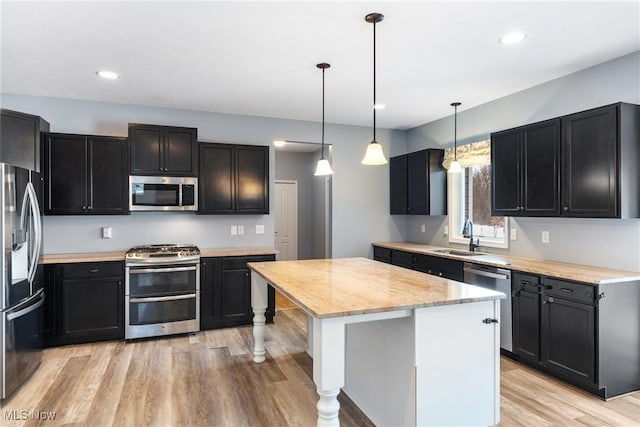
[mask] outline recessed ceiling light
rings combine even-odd
[[[116,72],[105,70],[100,70],[102,71],[97,71],[96,74],[101,77],[107,79],[111,79],[111,80],[120,78],[119,77],[119,73],[118,75]]]
[[[519,32],[512,32],[505,35],[501,38],[500,39],[500,43],[505,44],[514,44],[520,42],[526,38],[526,34]]]
[[[274,140],[273,142],[275,147],[282,147],[286,145],[286,141],[282,140]]]

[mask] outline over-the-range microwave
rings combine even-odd
[[[132,176],[129,177],[129,206],[131,211],[196,211],[198,204],[198,197],[197,178],[193,177],[140,176]]]

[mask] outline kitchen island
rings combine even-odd
[[[254,312],[254,361],[259,364],[265,360],[266,352],[264,342],[268,284],[274,287],[297,305],[309,316],[308,348],[313,361],[313,378],[319,397],[317,405],[318,425],[339,425],[339,405],[337,397],[342,388],[376,425],[490,425],[499,423],[499,301],[505,294],[362,258],[249,263],[252,273],[252,304]]]

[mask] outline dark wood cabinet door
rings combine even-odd
[[[571,115],[562,119],[563,137],[562,144],[562,180],[563,184],[562,205],[562,212],[564,216],[587,217],[619,217],[618,176],[618,157],[617,106],[609,106]]]
[[[491,135],[491,163],[492,167],[491,216],[516,216],[520,215],[523,209],[523,204],[521,198],[522,187],[521,176],[521,163],[522,159],[521,148],[521,138],[522,132],[518,129],[495,133]]]
[[[512,297],[512,310],[513,322],[512,326],[513,340],[513,352],[523,358],[535,362],[540,361],[540,317],[539,313],[540,299],[540,294],[530,292],[523,290],[519,290],[516,295]]]
[[[129,124],[129,131],[130,159],[130,173],[134,175],[163,175],[165,166],[164,161],[164,137],[162,129],[152,126],[147,126],[135,125]]]
[[[428,215],[430,213],[429,178],[429,173],[428,166],[429,158],[427,149],[412,153],[407,155],[408,174],[407,175],[408,196],[407,205],[407,213],[414,214]]]
[[[129,212],[128,199],[128,172],[126,139],[111,137],[90,137],[87,139],[88,145],[88,164],[89,168],[88,175],[88,212],[94,214],[125,214]]]
[[[560,214],[560,187],[559,174],[560,152],[560,120],[556,119],[525,127],[522,131],[523,157],[523,193],[521,198],[526,216],[556,216]]]
[[[408,182],[407,178],[408,170],[408,155],[401,155],[403,156],[392,157],[389,162],[390,180],[390,214],[406,214],[408,206]]]
[[[202,258],[200,266],[200,320],[201,330],[211,329],[221,326],[221,305],[222,301],[220,295],[220,277],[217,276],[220,274],[220,258]]]
[[[0,109],[0,162],[27,169],[40,171],[40,125],[41,121],[40,117],[4,109]]]
[[[124,292],[122,278],[94,278],[92,279],[63,279],[61,283],[62,327],[61,332],[65,343],[70,344],[124,338],[124,318],[123,314],[124,302]]]
[[[219,213],[224,214],[235,213],[235,200],[234,196],[235,190],[233,161],[234,157],[233,145],[213,144],[202,143],[200,146],[200,159],[199,192],[198,202],[199,204],[198,213]]]
[[[188,128],[171,128],[166,130],[164,147],[165,151],[164,156],[164,172],[169,175],[178,176],[196,176],[198,172],[198,155],[196,129]]]
[[[269,147],[265,146],[235,146],[236,156],[235,160],[236,168],[236,204],[235,208],[238,213],[269,214]]]
[[[595,306],[584,304],[559,298],[545,296],[542,305],[541,334],[541,360],[548,370],[584,384],[595,384]]]
[[[250,274],[248,269],[241,269],[237,270],[222,270],[221,293],[221,315],[223,323],[227,325],[236,324],[244,324],[252,322],[251,295]]]
[[[51,134],[45,144],[45,155],[46,169],[45,214],[80,214],[86,212],[87,202],[86,197],[87,191],[86,174],[86,144],[84,136],[75,135]]]

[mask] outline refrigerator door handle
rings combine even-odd
[[[41,247],[42,231],[39,206],[38,205],[36,193],[32,183],[28,181],[25,194],[29,193],[29,203],[33,220],[34,246],[30,255],[30,264],[27,278],[30,284],[32,284],[34,278],[37,270],[39,256]],[[25,218],[23,214],[23,222]],[[23,205],[23,212],[24,210],[24,203]]]
[[[16,311],[8,311],[6,319],[9,321],[19,318],[34,311],[44,304],[45,297],[44,290],[40,290],[40,291],[31,297],[26,301],[22,303],[16,308],[27,305],[27,307]],[[36,299],[40,300],[34,304],[30,305],[29,304]]]

